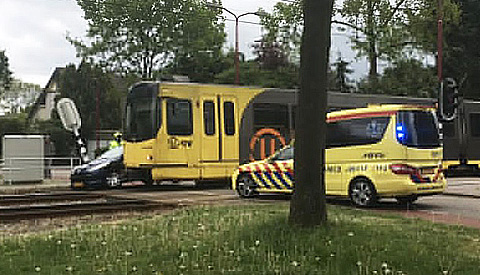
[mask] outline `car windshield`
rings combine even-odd
[[[293,159],[294,157],[294,147],[290,145],[289,145],[277,152],[272,158],[273,161],[279,161]]]
[[[116,147],[107,151],[98,157],[97,159],[114,159],[119,158],[122,156],[123,152],[123,146],[120,146]]]

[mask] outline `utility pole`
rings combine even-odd
[[[205,4],[209,7],[223,10],[232,15],[235,19],[235,47],[234,51],[235,51],[234,55],[235,77],[234,81],[235,85],[239,85],[240,83],[240,78],[239,57],[239,19],[244,16],[249,15],[254,15],[259,16],[263,15],[258,12],[248,12],[238,15],[220,5],[212,3]]]
[[[443,9],[443,0],[438,0],[438,4],[437,25],[437,73],[439,86],[441,87],[443,79],[443,16],[444,18]]]
[[[99,136],[100,122],[100,96],[99,81],[96,77],[95,79],[95,83],[96,97],[96,117],[95,115],[96,121],[96,149],[97,153],[100,147],[100,140]]]

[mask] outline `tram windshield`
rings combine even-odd
[[[124,136],[125,140],[133,142],[143,141],[154,138],[156,135],[161,123],[161,109],[160,98],[157,97],[157,93],[156,86],[146,84],[148,85],[139,85],[132,88],[127,99],[126,110],[126,114]]]

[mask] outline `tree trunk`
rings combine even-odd
[[[326,120],[327,94],[327,78],[328,56],[330,44],[330,34],[331,16],[333,5],[333,0],[304,0],[304,32],[302,37],[301,56],[301,66],[300,71],[301,75],[300,88],[298,99],[297,121],[295,147],[295,192],[291,201],[289,221],[294,225],[307,226],[314,226],[324,224],[327,219],[324,174]]]

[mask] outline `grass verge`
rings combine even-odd
[[[207,207],[180,210],[169,215],[143,218],[114,225],[90,225],[38,235],[27,235],[5,236],[0,239],[0,274],[326,274],[330,275],[397,274],[412,274],[424,275],[441,274],[480,275],[480,234],[478,230],[461,227],[435,224],[415,219],[407,219],[336,206],[328,206],[329,221],[327,226],[311,229],[303,229],[289,226],[287,222],[288,212],[288,202],[274,205],[262,205]]]

